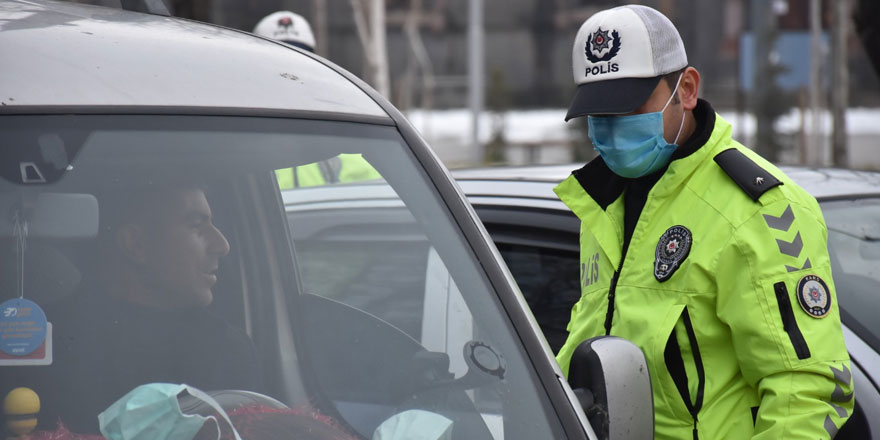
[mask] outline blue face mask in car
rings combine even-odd
[[[670,157],[677,146],[676,143],[683,127],[684,112],[679,129],[672,144],[667,143],[664,136],[663,113],[675,95],[678,87],[678,83],[661,111],[634,115],[600,117],[588,116],[589,134],[594,146],[608,167],[617,175],[629,178],[635,178],[647,175],[656,171],[668,163]]]
[[[178,399],[181,393],[186,392],[210,405],[232,426],[226,414],[213,398],[201,391],[186,385],[163,383],[151,383],[137,387],[115,402],[98,416],[100,431],[108,440],[152,440],[156,439],[177,440],[192,440],[207,420],[217,421],[213,416],[207,417],[195,414],[191,415],[182,413]],[[236,440],[241,440],[238,434],[233,427],[233,433]]]
[[[374,432],[370,440],[452,440],[453,421],[441,415],[422,410],[406,410],[391,417],[383,422]]]

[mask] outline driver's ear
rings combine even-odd
[[[134,224],[125,224],[117,229],[115,237],[117,247],[122,254],[130,260],[136,263],[143,263],[146,259],[146,249],[145,234],[141,226]]]

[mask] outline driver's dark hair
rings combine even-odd
[[[104,234],[111,232],[122,225],[135,220],[150,211],[150,207],[178,191],[195,189],[206,192],[206,185],[198,180],[184,177],[134,186],[121,185],[97,195],[99,202],[99,216],[100,232]]]

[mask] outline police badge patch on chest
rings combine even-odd
[[[685,226],[677,225],[670,228],[661,236],[656,249],[654,267],[654,276],[659,282],[663,282],[670,278],[688,256],[692,243],[692,234]]]
[[[799,281],[796,292],[798,301],[804,311],[814,318],[823,318],[830,312],[832,305],[832,298],[826,283],[819,277],[815,275],[806,275]]]

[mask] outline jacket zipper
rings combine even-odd
[[[793,311],[790,299],[784,282],[779,282],[774,284],[774,289],[781,317],[784,330],[788,333],[789,337],[797,356],[801,360],[810,358],[811,354],[808,346],[797,324]]]

